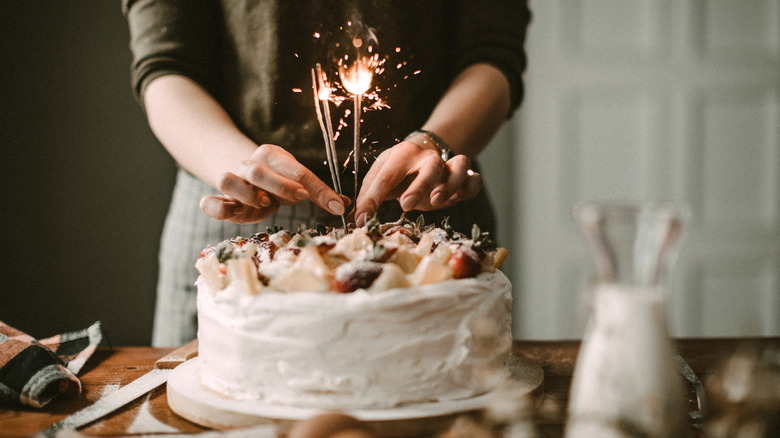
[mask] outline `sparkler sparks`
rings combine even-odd
[[[385,72],[385,63],[390,60],[390,55],[380,56],[372,45],[378,41],[372,29],[351,21],[338,29],[350,32],[350,39],[334,43],[335,47],[343,49],[349,48],[350,53],[344,53],[338,57],[334,58],[336,70],[334,74],[340,81],[329,82],[319,63],[312,71],[312,85],[316,110],[326,147],[327,160],[335,191],[341,195],[342,191],[340,172],[348,169],[350,160],[353,164],[351,172],[354,176],[354,209],[357,200],[359,176],[359,163],[362,159],[368,165],[368,158],[361,155],[361,144],[367,142],[361,136],[361,123],[364,112],[390,108],[381,94],[395,88],[397,84],[388,85],[383,89],[377,85],[372,88],[372,82],[375,77],[381,77]],[[342,129],[347,127],[350,115],[353,121],[353,147],[340,170],[335,145]],[[341,115],[335,125],[331,122],[330,103],[336,105],[337,110],[346,99],[351,99],[354,105],[342,109]],[[370,141],[367,145],[369,154],[375,154],[378,150]],[[407,66],[407,61],[403,61],[396,66],[399,70]],[[315,31],[314,38],[319,39],[324,36]],[[394,47],[393,52],[401,53],[401,47]],[[344,215],[341,220],[347,228]],[[293,92],[301,92],[298,88]]]
[[[366,60],[358,57],[355,61],[349,68],[345,68],[343,63],[340,65],[339,72],[341,78],[342,84],[346,90],[352,94],[354,103],[354,127],[353,154],[354,172],[355,176],[354,181],[354,194],[356,202],[358,190],[359,161],[360,153],[360,129],[362,110],[362,102],[363,94],[367,92],[371,84],[372,77],[372,73]],[[362,41],[357,39],[353,41],[361,41],[360,45],[355,46],[358,48],[362,45]]]

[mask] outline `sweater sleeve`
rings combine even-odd
[[[458,58],[456,68],[460,71],[473,64],[482,62],[490,64],[501,70],[509,81],[511,90],[511,105],[508,117],[518,108],[522,100],[524,90],[523,88],[522,75],[526,65],[526,57],[524,46],[526,30],[531,18],[531,14],[525,0],[498,0],[482,1],[464,0],[459,3],[457,15],[456,53]]]
[[[128,21],[130,37],[130,47],[133,57],[131,68],[131,83],[135,97],[143,106],[143,98],[146,87],[154,79],[167,74],[178,74],[188,77],[213,94],[217,81],[218,43],[219,7],[213,0],[123,0],[123,11]]]

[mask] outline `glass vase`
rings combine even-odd
[[[668,285],[668,272],[674,262],[683,227],[682,215],[679,210],[665,206],[650,205],[579,203],[573,209],[574,220],[589,244],[595,267],[595,276],[589,288],[591,312],[579,352],[573,376],[565,435],[569,437],[665,437],[688,436],[682,379],[676,369],[671,341],[668,336],[665,315]]]

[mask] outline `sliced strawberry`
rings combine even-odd
[[[477,276],[481,271],[480,258],[476,251],[467,246],[459,246],[455,248],[449,261],[449,265],[453,272],[453,278],[459,279],[464,278],[469,278]]]
[[[216,248],[213,246],[209,244],[204,249],[200,251],[200,257],[204,257],[215,252],[216,252]]]
[[[362,288],[368,288],[380,274],[382,271],[382,266],[380,263],[364,261],[352,262],[343,264],[336,269],[334,277],[333,286],[336,291],[343,293],[349,293]]]
[[[397,232],[402,234],[412,239],[414,236],[413,232],[409,229],[401,225],[394,225],[388,229],[384,231],[383,235],[387,237]]]
[[[257,264],[264,263],[269,263],[272,261],[277,250],[277,246],[274,242],[270,241],[261,241],[257,246],[254,258]]]
[[[269,234],[260,232],[252,235],[248,240],[251,242],[257,243],[261,242],[265,242],[269,241]]]

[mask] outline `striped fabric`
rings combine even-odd
[[[194,285],[198,275],[194,266],[201,250],[209,244],[214,245],[224,240],[238,236],[248,236],[257,232],[264,232],[270,227],[277,226],[290,230],[296,230],[299,224],[312,227],[319,223],[331,226],[340,226],[340,218],[331,215],[310,202],[305,202],[297,205],[283,206],[274,214],[257,224],[241,225],[210,218],[200,211],[198,204],[202,196],[219,194],[216,190],[184,170],[179,170],[168,215],[163,230],[159,255],[159,272],[152,344],[158,347],[167,347],[183,345],[196,337],[196,289]]]
[[[0,321],[0,404],[21,404],[34,407],[43,407],[60,394],[80,393],[81,383],[76,376],[102,340],[102,334],[100,321],[86,329],[54,336],[43,340],[37,341],[28,335]]]

